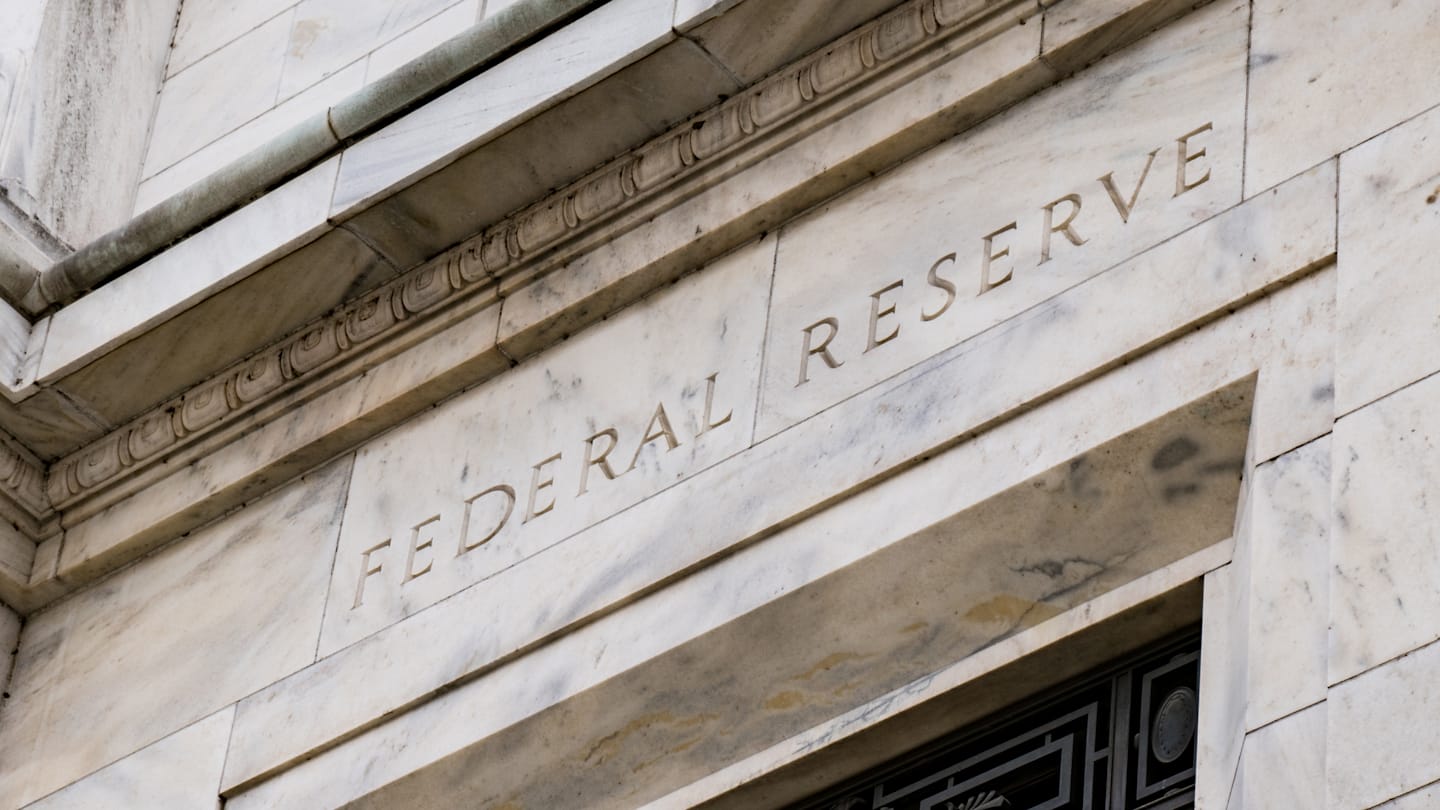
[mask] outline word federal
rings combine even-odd
[[[351,610],[361,607],[369,580],[395,570],[402,586],[432,571],[436,563],[459,558],[493,541],[512,521],[518,506],[522,507],[521,527],[554,512],[573,486],[572,500],[582,498],[607,482],[620,479],[640,466],[644,458],[666,454],[732,422],[733,411],[727,408],[722,414],[716,403],[718,372],[706,376],[704,399],[693,422],[685,414],[667,409],[664,400],[654,406],[637,440],[623,436],[617,425],[599,430],[571,450],[556,451],[532,465],[525,475],[493,483],[459,500],[453,514],[435,513],[409,526],[404,535],[405,550],[401,561],[392,535],[361,551],[360,572]],[[448,540],[449,554],[440,546]],[[513,482],[528,481],[518,489]],[[693,429],[677,431],[677,425]],[[646,448],[655,448],[647,457]]]

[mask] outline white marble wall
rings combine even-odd
[[[502,0],[187,0],[182,5],[134,208],[137,214],[200,180],[305,119],[322,112],[340,100],[511,3]]]
[[[1202,553],[1129,578],[1113,590],[1203,582],[1203,667],[1197,803],[1202,808],[1428,809],[1440,801],[1440,536],[1428,503],[1440,490],[1440,111],[1427,48],[1440,36],[1440,11],[1421,1],[1219,0],[1110,60],[776,230],[561,345],[393,430],[345,458],[28,620],[0,734],[0,795],[47,810],[118,802],[207,806],[222,790],[238,809],[362,801],[419,767],[474,769],[531,719],[560,738],[597,729],[557,717],[656,659],[682,660],[752,612],[989,497],[1006,485],[1254,374],[1247,450],[1233,519]],[[380,3],[189,0],[181,16],[147,171],[152,203],[298,118],[363,85],[501,3],[413,2],[376,17]],[[988,639],[1015,657],[1115,613],[1091,604],[1056,603]],[[269,72],[208,114],[204,92],[252,60]],[[757,733],[744,760],[748,780],[800,755]],[[501,517],[466,499],[489,490],[509,519],[493,537],[473,527]],[[703,776],[655,801],[676,808],[704,793]],[[831,358],[796,343],[822,319],[809,347],[836,329]],[[117,683],[139,682],[149,690],[111,706]],[[667,678],[682,687],[696,673],[678,666]],[[610,468],[592,461],[615,436]],[[0,618],[3,647],[19,623]],[[194,780],[159,783],[180,768]]]

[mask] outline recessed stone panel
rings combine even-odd
[[[1243,3],[1216,3],[1110,60],[815,212],[782,231],[767,346],[759,435],[768,435],[1036,305],[1239,201],[1242,159],[1246,22]]]
[[[351,465],[348,458],[332,464],[41,613],[29,620],[0,730],[0,794],[19,806],[37,799],[186,726],[313,661],[345,485]]]
[[[562,345],[378,439],[359,451],[332,585],[321,653],[326,654],[517,563],[585,528],[743,449],[751,442],[760,347],[774,246],[774,239],[754,243]]]

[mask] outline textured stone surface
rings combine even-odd
[[[1246,727],[1252,730],[1324,699],[1326,690],[1329,613],[1331,441],[1328,435],[1256,468],[1251,496],[1255,513],[1249,537],[1251,568],[1249,616],[1250,628]],[[1247,802],[1247,806],[1262,807],[1270,805]]]
[[[1337,421],[1333,442],[1334,454],[1331,598],[1331,634],[1328,676],[1331,683],[1346,679],[1440,637],[1440,590],[1433,586],[1440,573],[1440,529],[1428,511],[1429,500],[1440,485],[1440,421],[1440,377],[1431,376]]]
[[[28,806],[24,810],[97,810],[101,808],[174,808],[178,810],[202,810],[219,807],[218,786],[234,713],[234,708],[226,708],[89,775]]]
[[[549,352],[534,357],[497,380],[465,394],[358,450],[320,651],[326,655],[510,567],[736,453],[750,444],[774,239],[750,245]]]
[[[0,776],[0,794],[23,806],[210,714],[313,660],[350,460],[346,459],[319,470],[282,490],[29,620],[0,729],[0,756],[8,765]]]
[[[1249,734],[1244,742],[1243,763],[1243,786],[1239,792],[1244,802],[1230,805],[1247,810],[1265,810],[1269,808],[1325,808],[1326,740],[1326,705],[1322,703],[1277,721]]]
[[[1440,777],[1440,762],[1434,754],[1440,747],[1440,696],[1433,687],[1440,674],[1440,644],[1431,644],[1332,688],[1327,703],[1327,736],[1326,809],[1331,810],[1362,810],[1434,782]]]
[[[1339,286],[1337,292],[1340,339],[1336,345],[1338,411],[1344,414],[1440,369],[1440,319],[1433,302],[1440,294],[1440,282],[1433,270],[1436,255],[1440,253],[1440,112],[1437,108],[1346,152],[1341,159]]]
[[[1428,0],[1395,0],[1358,6],[1345,0],[1256,0],[1254,9],[1245,193],[1253,194],[1351,147],[1440,102],[1440,88],[1435,87],[1428,57],[1440,32],[1440,8]]]
[[[768,435],[1005,320],[1239,201],[1243,127],[1245,19],[1243,4],[1213,4],[1178,26],[946,144],[782,229],[770,323],[760,433]]]

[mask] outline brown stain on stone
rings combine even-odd
[[[784,711],[795,707],[804,703],[804,697],[801,693],[791,690],[787,690],[774,695],[767,699],[763,705],[767,709],[775,711]]]
[[[791,679],[795,681],[808,681],[842,664],[852,661],[859,661],[874,657],[873,655],[848,652],[842,652],[829,655],[816,664],[811,669]]]
[[[1002,594],[973,606],[964,614],[963,618],[973,622],[1014,624],[1020,622],[1025,626],[1029,626],[1054,616],[1061,612],[1060,608],[1045,603],[1041,603],[1006,594]]]
[[[694,727],[719,718],[717,714],[707,713],[678,717],[668,711],[660,711],[634,718],[620,729],[595,741],[585,755],[584,761],[598,765],[604,763],[621,749],[628,738],[637,733],[651,730],[660,727],[679,729]]]
[[[908,625],[901,629],[901,633],[909,633],[918,632],[925,629],[929,626],[928,622],[922,621],[918,621]]]

